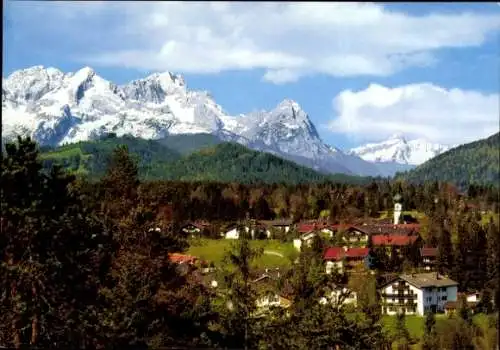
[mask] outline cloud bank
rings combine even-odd
[[[361,141],[380,141],[388,137],[392,134],[401,132],[414,137],[426,138],[432,141],[450,145],[471,142],[491,135],[499,131],[500,125],[500,96],[496,94],[484,94],[479,92],[456,89],[445,89],[430,83],[422,83],[401,86],[392,88],[374,84],[363,90],[357,91],[344,90],[334,98],[333,103],[335,118],[329,125],[329,129],[334,132],[348,134]]]
[[[430,12],[423,15],[413,15],[372,3],[313,3],[187,2],[61,2],[36,2],[31,11],[49,27],[59,29],[76,48],[74,58],[86,64],[162,71],[166,70],[188,73],[212,74],[230,70],[263,69],[263,80],[278,83],[293,82],[303,77],[321,74],[337,77],[368,76],[388,76],[410,67],[433,64],[439,57],[439,49],[474,47],[482,45],[492,33],[500,28],[500,18],[498,13],[471,12],[451,13]]]

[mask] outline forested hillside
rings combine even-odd
[[[132,156],[136,158],[141,179],[146,180],[214,181],[223,182],[255,183],[259,182],[268,183],[285,183],[292,184],[308,182],[317,182],[334,181],[346,183],[365,183],[370,180],[366,178],[340,174],[336,175],[326,175],[270,154],[251,150],[241,145],[234,143],[221,142],[211,135],[175,135],[158,141],[141,139],[130,137],[118,137],[111,136],[98,141],[82,142],[64,146],[54,149],[45,149],[41,156],[44,165],[47,169],[53,164],[62,164],[65,169],[93,180],[99,179],[104,173],[113,149],[118,145],[126,145]]]
[[[1,182],[0,291],[0,348],[35,348],[148,349],[171,348],[238,349],[457,349],[488,350],[494,348],[500,291],[500,234],[497,216],[484,217],[483,212],[498,213],[498,188],[476,186],[470,193],[462,194],[449,184],[427,182],[424,186],[386,180],[362,186],[330,183],[284,184],[251,184],[167,181],[140,182],[137,164],[124,146],[114,148],[104,175],[96,183],[76,178],[56,167],[44,172],[37,144],[22,138],[6,146],[1,161]],[[312,245],[296,252],[291,242],[298,233],[298,225],[320,218],[334,224],[379,220],[382,212],[390,212],[395,194],[400,194],[404,209],[420,213],[422,245],[437,248],[435,270],[459,282],[458,292],[481,292],[480,301],[471,309],[463,296],[457,301],[457,311],[447,318],[428,311],[425,316],[384,315],[377,287],[398,274],[419,271],[419,244],[404,250],[404,254],[386,254],[387,249],[372,248],[374,258],[370,267],[363,264],[350,271],[325,273],[324,250],[346,239],[338,232],[327,240],[317,236]],[[292,218],[290,231],[277,232],[274,239],[252,239],[246,234],[210,255],[188,256],[191,248],[214,249],[227,240],[214,238],[235,222],[251,225],[256,221]],[[185,159],[197,159],[224,151],[235,159],[254,155],[228,144],[221,144],[190,155]],[[264,247],[279,247],[293,249],[278,270],[269,253]],[[356,293],[356,303],[346,303],[343,294],[324,303],[325,297],[345,286]],[[186,223],[197,223],[205,227],[196,238],[185,231]],[[260,302],[277,296],[281,306],[267,307]],[[189,258],[194,264],[180,263],[179,258]],[[100,149],[116,140],[109,139],[99,145]],[[257,152],[256,158],[267,156]]]
[[[412,170],[406,173],[398,174],[397,177],[413,182],[436,181],[450,182],[464,188],[471,184],[476,184],[483,185],[490,184],[497,185],[500,177],[500,132],[485,139],[460,146],[450,150],[434,158]]]

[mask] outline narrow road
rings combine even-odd
[[[264,254],[277,256],[283,258],[284,258],[286,257],[282,254],[278,252],[274,251],[264,250]]]

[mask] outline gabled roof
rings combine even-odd
[[[341,260],[344,256],[344,249],[341,247],[330,247],[326,249],[323,258],[324,256],[324,260]]]
[[[348,248],[346,249],[342,247],[330,247],[325,250],[324,256],[324,260],[340,260],[344,258],[365,258],[369,253],[369,248]]]
[[[274,220],[259,220],[259,223],[265,226],[289,226],[293,224],[293,221],[290,219],[278,219]]]
[[[420,255],[423,257],[436,257],[438,252],[438,249],[434,247],[424,247],[420,249]]]
[[[323,221],[314,221],[312,222],[302,222],[298,224],[297,228],[298,232],[303,233],[304,233],[317,230],[322,230],[326,229],[333,230],[333,225]]]
[[[405,246],[410,245],[415,243],[420,236],[416,236],[388,235],[375,235],[371,237],[373,245],[378,246]]]
[[[210,223],[206,221],[196,221],[192,222],[187,222],[182,225],[182,228],[185,228],[189,226],[193,226],[201,230],[202,229],[210,226]]]
[[[346,252],[346,257],[351,258],[363,258],[369,255],[369,248],[364,248],[354,247],[352,248],[348,248]]]
[[[194,256],[186,255],[178,253],[172,253],[170,254],[169,255],[169,260],[172,262],[180,264],[183,263],[187,263],[191,264],[196,262],[197,260],[198,262],[198,258]]]
[[[306,232],[300,235],[300,239],[302,240],[306,240],[311,238],[317,235],[316,231],[309,231],[307,232]]]
[[[438,287],[455,286],[459,284],[457,282],[445,276],[432,272],[431,273],[409,274],[403,274],[398,277],[412,285],[418,288],[431,287]]]

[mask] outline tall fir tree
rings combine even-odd
[[[0,314],[0,343],[16,347],[28,345],[42,347],[52,346],[61,347],[84,347],[92,344],[92,316],[98,297],[99,274],[102,252],[107,240],[98,222],[86,208],[74,186],[74,178],[65,174],[57,166],[44,172],[38,157],[38,147],[28,138],[18,138],[17,143],[7,143],[2,157],[1,190],[2,229],[0,243],[0,280],[1,290],[0,297],[3,308]]]

